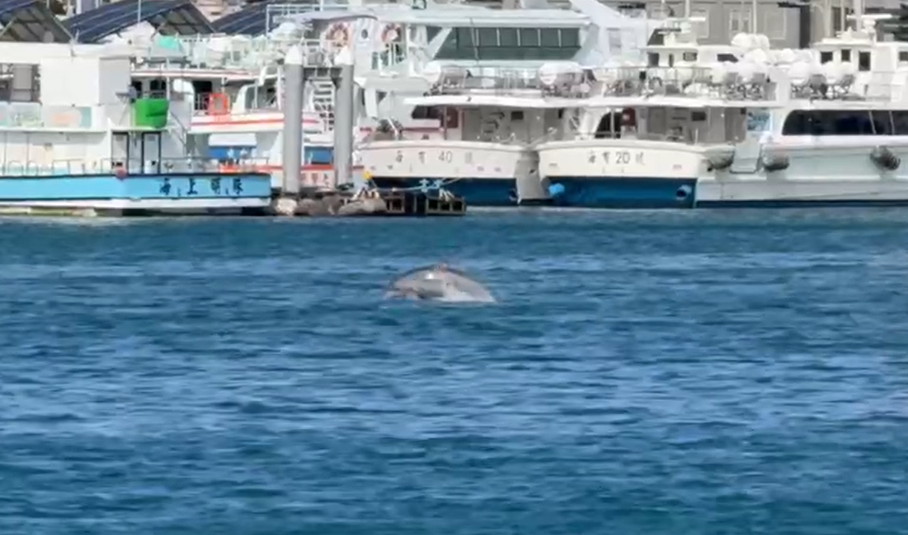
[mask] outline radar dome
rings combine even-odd
[[[720,62],[715,62],[717,63],[713,63],[709,66],[710,70],[711,81],[715,84],[719,84],[725,82],[727,74],[727,70],[726,65]]]
[[[778,52],[778,62],[785,64],[790,64],[795,62],[797,58],[795,51],[791,49],[784,49]]]
[[[768,50],[771,48],[769,38],[764,34],[754,34],[752,37],[754,47],[764,50]]]
[[[583,75],[583,69],[579,64],[572,62],[550,62],[542,65],[537,72],[538,79],[544,86],[551,86],[568,81],[579,75]]]
[[[753,46],[753,40],[751,34],[742,33],[738,33],[732,38],[731,45],[738,48],[747,49],[751,49]]]
[[[811,66],[808,62],[798,61],[792,64],[788,71],[789,76],[791,83],[803,83],[811,76]]]
[[[769,59],[767,52],[761,49],[757,48],[749,51],[745,54],[745,60],[755,63],[767,63]]]
[[[838,63],[831,62],[821,65],[821,72],[826,78],[829,83],[833,84],[838,82],[840,77],[842,73],[840,65]]]
[[[422,75],[429,84],[433,86],[440,82],[445,70],[442,65],[436,62],[431,62],[426,64],[422,72]]]

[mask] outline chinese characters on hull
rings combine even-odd
[[[222,187],[221,177],[212,177],[208,179],[208,189],[212,196],[239,196],[243,194],[244,190],[243,182],[242,178],[236,177],[231,180],[229,188]],[[183,189],[174,185],[174,180],[178,180],[180,177],[164,177],[160,182],[158,192],[165,197],[180,197],[184,196]],[[197,183],[199,179],[192,177],[187,177],[185,196],[196,196],[200,195]]]

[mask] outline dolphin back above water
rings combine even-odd
[[[448,267],[443,263],[419,268],[407,272],[395,279],[387,288],[386,297],[447,302],[465,302],[494,303],[495,299],[484,285],[474,280],[462,271]]]

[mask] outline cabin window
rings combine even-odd
[[[669,67],[673,67],[674,65],[674,54],[669,54],[668,57],[668,65]]]
[[[411,119],[429,119],[440,120],[442,117],[442,112],[438,107],[426,106],[416,106],[411,113]]]
[[[873,129],[876,135],[893,135],[893,126],[889,111],[872,111],[872,121]]]
[[[553,28],[546,28],[540,30],[541,45],[544,47],[560,47],[560,39],[558,30]]]
[[[717,54],[717,60],[720,62],[724,62],[737,63],[738,61],[737,57],[733,54],[723,53],[719,53],[721,54]]]
[[[822,51],[820,54],[820,63],[823,64],[827,63],[832,62],[833,58],[833,56],[832,52],[828,51]]]
[[[858,55],[859,56],[858,67],[858,71],[869,71],[871,67],[871,59],[870,52],[861,51]]]
[[[478,43],[480,47],[499,47],[498,33],[497,29],[493,28],[480,28],[478,31]]]
[[[579,30],[560,29],[559,31],[561,40],[560,46],[568,48],[580,48],[579,35]]]
[[[841,50],[841,61],[844,62],[850,62],[851,60],[851,52],[853,52],[849,49],[844,49],[846,50]]]
[[[908,52],[899,52],[898,59],[899,57],[899,62],[908,62]]]
[[[579,29],[573,28],[547,28],[541,29],[519,28],[457,28],[450,33],[441,47],[435,59],[444,60],[566,60],[573,58],[580,49]]]
[[[155,98],[162,98],[166,96],[167,90],[167,84],[166,80],[160,79],[152,79],[149,84],[150,97]]]
[[[651,67],[657,67],[659,66],[659,62],[660,56],[658,53],[648,53],[648,66]]]
[[[519,122],[524,120],[524,112],[522,111],[512,111],[511,113],[510,120],[513,122]]]
[[[458,46],[465,47],[471,47],[475,45],[474,34],[474,30],[471,28],[457,28],[454,34],[456,38],[456,42]]]
[[[908,135],[908,111],[895,111],[891,112],[882,110],[797,110],[790,113],[783,124],[782,134],[788,136],[852,136],[875,135]]]
[[[895,135],[908,136],[908,111],[892,111],[891,113],[893,121],[894,133]]]
[[[693,62],[697,61],[698,55],[696,52],[686,52],[682,54],[683,61],[689,62]]]
[[[517,29],[509,28],[503,28],[498,31],[499,46],[504,47],[519,47],[518,33]]]
[[[706,112],[702,111],[692,111],[691,116],[691,122],[704,122],[707,120],[707,116]]]
[[[426,29],[426,35],[427,41],[431,41],[440,33],[441,29],[440,27],[432,26],[428,26]]]
[[[538,29],[521,28],[519,31],[520,44],[523,46],[532,47],[536,47],[540,46],[540,33]]]

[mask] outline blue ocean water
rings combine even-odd
[[[547,212],[475,213],[462,220],[165,220],[41,222],[0,221],[0,534],[306,535],[875,534],[908,534],[908,340],[908,211],[831,211]],[[441,259],[467,269],[489,284],[502,302],[492,306],[457,306],[381,301],[382,287],[396,272]]]

